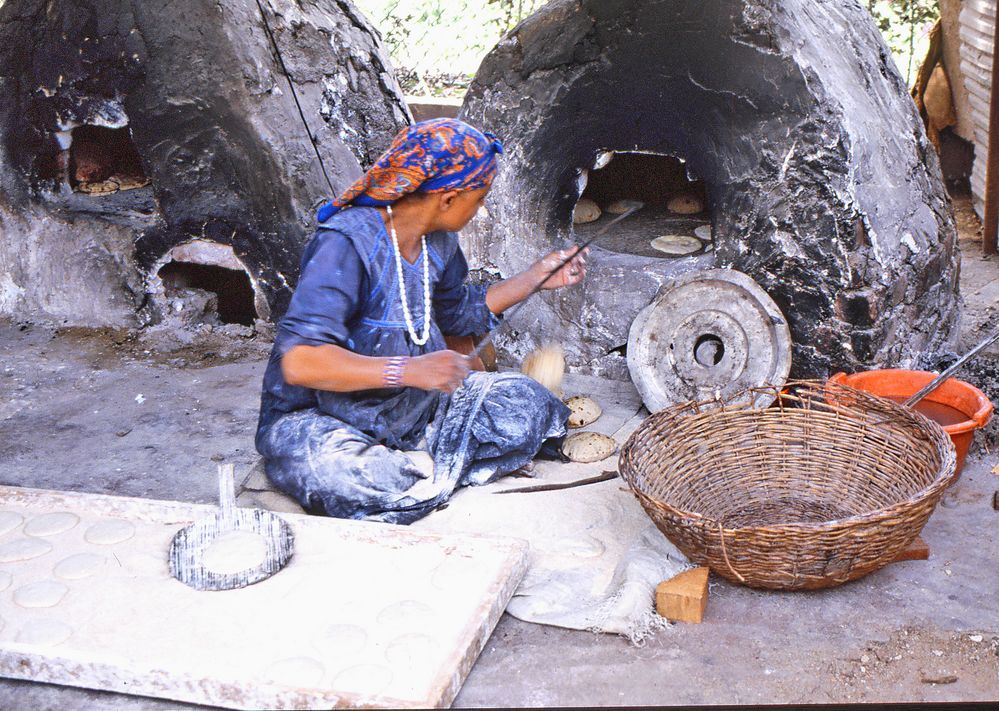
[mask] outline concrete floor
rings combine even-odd
[[[533,625],[504,615],[456,700],[455,706],[659,705],[737,703],[999,701],[999,515],[990,504],[999,479],[990,473],[998,458],[979,449],[970,456],[961,480],[950,491],[922,533],[931,550],[930,560],[897,563],[854,583],[822,593],[764,594],[714,579],[706,619],[701,625],[675,625],[638,648],[621,638]],[[267,342],[207,336],[194,345],[182,346],[161,333],[133,334],[71,330],[55,331],[38,325],[0,322],[0,484],[203,502],[215,501],[215,461],[231,461],[243,472],[256,460],[252,442]],[[123,695],[14,681],[0,681],[0,708],[167,709],[184,705]],[[980,259],[975,243],[965,240],[964,292],[974,293],[964,328],[966,340],[995,314],[998,261]]]

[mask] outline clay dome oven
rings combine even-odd
[[[555,0],[516,27],[484,60],[462,107],[461,118],[498,134],[508,146],[503,165],[486,205],[490,217],[472,224],[463,237],[472,266],[499,276],[511,274],[552,248],[579,241],[604,221],[572,225],[579,199],[591,199],[602,209],[621,197],[641,200],[647,206],[594,246],[586,285],[537,298],[499,342],[500,358],[512,364],[544,340],[561,340],[573,369],[627,378],[625,356],[631,324],[664,286],[695,270],[730,268],[747,274],[776,304],[787,319],[793,344],[793,376],[821,376],[833,368],[852,370],[904,363],[948,345],[958,316],[956,234],[936,159],[907,90],[874,23],[860,2],[816,3],[806,0]],[[697,236],[702,247],[686,254],[664,254],[650,246],[654,237]],[[669,201],[681,193],[702,201],[700,213],[678,214]],[[724,300],[703,307],[726,309]]]

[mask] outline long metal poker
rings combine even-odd
[[[585,249],[596,240],[606,234],[613,226],[641,209],[641,206],[635,206],[611,220],[587,240],[578,246],[572,254],[565,258],[562,262],[552,269],[542,281],[530,291],[526,297],[507,315],[497,328],[492,331],[481,341],[477,345],[469,357],[478,357],[485,347],[490,344],[495,336],[504,326],[509,324],[520,309],[525,306],[528,300],[542,289],[547,282]]]
[[[903,405],[910,408],[943,383],[970,359],[999,339],[999,329],[991,335],[981,342],[957,361],[941,373],[923,388],[904,402]]]

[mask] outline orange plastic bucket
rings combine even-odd
[[[953,441],[956,451],[956,471],[960,473],[975,431],[987,424],[993,412],[993,404],[983,392],[969,383],[950,377],[916,405],[916,410],[940,423]],[[841,372],[832,376],[830,380],[879,396],[900,400],[908,399],[936,377],[936,373],[898,369],[885,369],[861,372],[850,375]]]

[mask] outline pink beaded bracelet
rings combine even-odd
[[[403,372],[409,359],[407,356],[396,356],[388,359],[383,370],[383,380],[385,387],[401,387]]]

